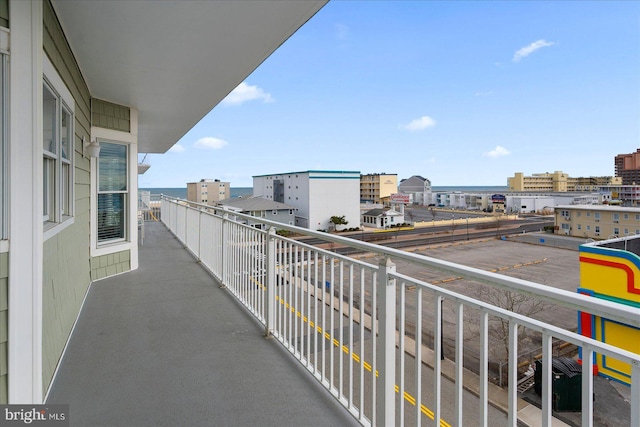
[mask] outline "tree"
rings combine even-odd
[[[339,225],[346,225],[348,224],[348,220],[347,222],[344,215],[342,216],[332,216],[330,220],[330,224],[331,222],[337,230],[336,226],[337,227]]]
[[[529,317],[533,317],[537,314],[553,308],[552,304],[533,296],[499,288],[478,284],[474,293],[476,298],[512,312]],[[490,315],[488,327],[491,359],[504,365],[508,360],[509,348],[509,320]],[[520,354],[538,347],[539,334],[526,329],[522,325],[518,325],[518,350]],[[478,336],[480,331],[478,327],[479,319],[473,314],[471,319],[467,319],[474,327]]]

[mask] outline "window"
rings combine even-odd
[[[595,226],[595,231],[596,233],[600,233],[600,228],[599,226]]]
[[[50,83],[46,79],[43,83],[43,221],[51,223],[60,223],[73,215],[73,169],[72,165],[73,151],[73,115],[72,110]]]
[[[583,229],[581,227],[581,224],[577,224],[577,229],[579,230]]]
[[[562,223],[561,226],[562,229],[568,231],[570,228],[569,224],[567,223]]]
[[[119,241],[126,239],[126,224],[128,197],[128,166],[128,149],[127,145],[105,142],[100,142],[101,149],[98,161],[98,190],[97,227],[98,244]]]
[[[624,220],[628,220],[629,218],[629,216],[626,212],[623,216]]]
[[[8,164],[8,149],[7,106],[8,98],[7,83],[8,85],[7,76],[8,68],[7,55],[0,54],[0,239],[7,239],[8,235],[8,208],[7,204],[8,198],[7,184]]]
[[[612,214],[613,218],[613,222],[615,223],[619,223],[619,215],[618,213],[614,213]]]
[[[599,212],[595,212],[594,215],[594,220],[597,222],[601,221],[600,220],[600,214]]]
[[[586,226],[587,231],[590,231],[591,230],[591,226],[589,225]]]
[[[619,236],[620,232],[619,234],[619,229],[618,227],[614,227],[613,232],[614,235]]]

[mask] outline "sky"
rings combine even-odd
[[[572,177],[614,175],[614,156],[640,149],[640,1],[340,1],[330,1],[166,153],[146,156],[152,168],[139,178],[139,187],[186,187],[186,183],[206,178],[231,182],[231,187],[252,187],[252,176],[310,170],[339,170],[397,174],[399,180],[418,174],[431,180],[433,186],[506,185],[507,178],[520,171],[527,175],[560,170]]]

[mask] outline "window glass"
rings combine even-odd
[[[98,181],[97,232],[98,242],[102,243],[126,238],[126,213],[128,197],[127,190],[127,145],[102,142],[98,162]]]
[[[49,81],[44,81],[43,86],[43,146],[43,221],[54,223],[62,222],[65,218],[73,215],[73,169],[72,164],[73,146],[72,142],[74,133],[73,126],[74,117],[72,109],[68,108],[62,98]]]
[[[45,83],[43,86],[43,147],[44,151],[53,155],[55,154],[56,134],[57,102],[57,98]]]
[[[127,165],[127,148],[125,145],[102,142],[100,143],[99,168],[99,191],[127,191],[127,175],[126,171]]]

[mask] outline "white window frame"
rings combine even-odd
[[[106,144],[119,145],[125,147],[126,162],[125,169],[125,175],[126,190],[118,190],[100,191],[100,167],[99,156],[97,160],[96,175],[97,183],[96,187],[97,195],[97,199],[99,199],[101,194],[124,194],[123,213],[123,223],[122,225],[123,237],[116,238],[103,241],[99,241],[99,232],[98,228],[99,222],[96,223],[96,233],[97,245],[98,247],[109,246],[122,242],[129,241],[129,222],[132,220],[129,217],[129,205],[131,201],[130,194],[131,189],[130,168],[131,157],[129,145],[125,143],[114,141],[110,141],[102,139],[98,139],[98,141],[101,145]],[[99,214],[98,209],[98,204],[96,204],[96,213]]]
[[[132,160],[138,157],[137,138],[137,112],[136,108],[131,108],[131,132],[125,132],[91,126],[91,140],[127,144],[129,148],[128,180],[129,198],[127,217],[128,223],[127,240],[105,244],[98,245],[97,238],[97,194],[98,190],[97,181],[97,158],[91,158],[91,191],[90,195],[91,217],[90,251],[92,257],[100,256],[122,251],[130,250],[131,258],[131,270],[138,269],[138,257],[137,206],[133,201],[137,200],[137,162]]]
[[[8,149],[9,141],[8,135],[9,123],[8,117],[9,105],[8,90],[9,86],[8,82],[9,56],[6,52],[3,45],[0,54],[0,252],[8,252],[8,232],[9,226],[8,222],[9,214],[9,208],[8,203],[9,199],[8,176],[9,171],[8,166],[8,161],[9,153]]]
[[[45,191],[43,195],[43,203],[48,200],[48,212],[43,211],[43,222],[44,240],[46,240],[74,223],[75,211],[75,195],[74,191],[75,181],[75,101],[71,93],[47,56],[43,54],[43,75],[42,79],[43,93],[45,87],[56,98],[55,124],[57,125],[52,136],[54,140],[54,152],[44,151],[44,139],[41,143],[43,160],[43,173],[45,165],[49,164],[53,168],[47,172],[54,182],[50,184],[50,195]],[[62,157],[62,139],[61,129],[63,109],[68,111],[69,115],[67,150],[67,160]],[[47,178],[43,175],[43,187]],[[65,173],[63,165],[67,165]],[[44,107],[41,114],[44,114]],[[66,207],[64,202],[66,198]]]

